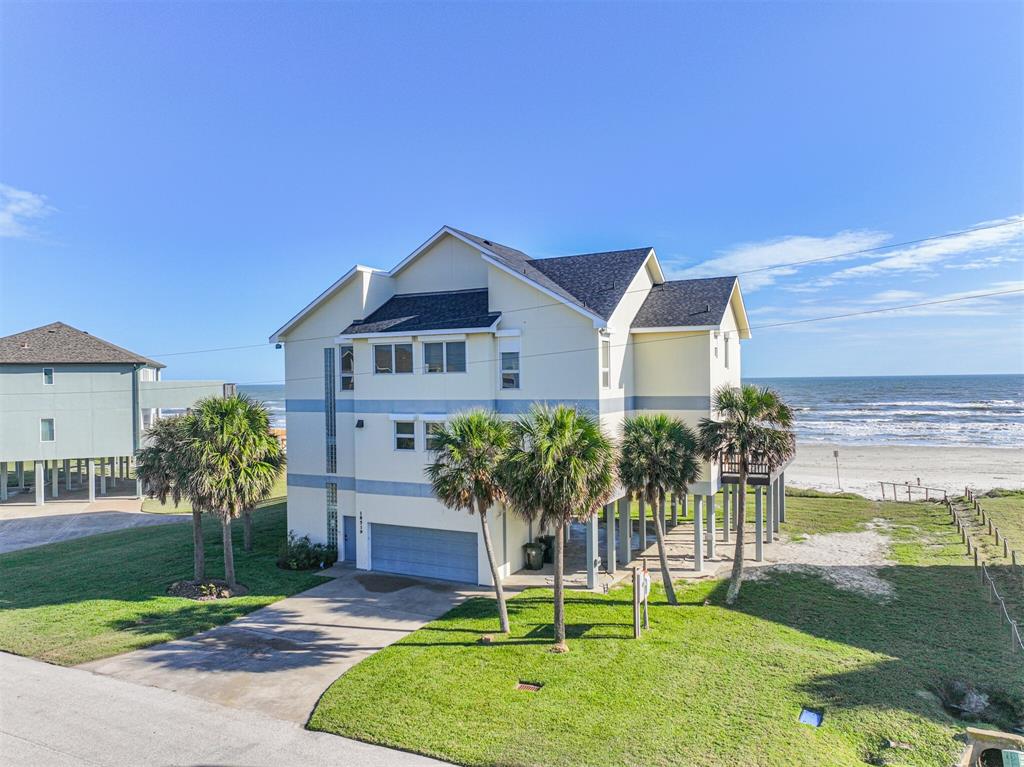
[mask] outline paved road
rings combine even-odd
[[[307,732],[297,725],[251,712],[242,712],[176,693],[0,653],[0,763],[5,767],[75,767],[157,765],[244,765],[248,767],[273,767],[335,765],[370,767],[409,767],[442,764],[434,760],[321,733]]]
[[[182,522],[190,519],[190,515],[139,513],[141,501],[133,498],[108,498],[89,503],[87,499],[50,501],[40,508],[23,502],[0,504],[0,553],[122,529]]]
[[[476,587],[427,581],[338,567],[333,572],[339,576],[317,587],[200,634],[82,665],[85,669],[124,680],[185,693],[231,707],[255,711],[297,723],[305,723],[324,690],[352,665],[447,612],[465,597],[482,592]]]

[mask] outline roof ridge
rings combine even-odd
[[[549,261],[559,259],[587,257],[619,254],[636,253],[642,252],[647,254],[654,249],[653,246],[618,249],[603,251],[583,253],[569,254],[557,256],[549,256],[538,258],[531,258],[530,261]]]

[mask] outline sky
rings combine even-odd
[[[754,331],[742,349],[744,376],[887,375],[1024,372],[1024,112],[1024,4],[1018,3],[299,3],[4,3],[0,14],[0,336],[59,320],[166,363],[165,378],[216,378],[248,383],[283,381],[283,353],[266,343],[268,336],[355,263],[389,269],[446,223],[519,248],[535,257],[653,246],[670,278],[739,274]],[[783,323],[983,294],[1001,295],[819,322]],[[868,249],[872,252],[777,268]]]

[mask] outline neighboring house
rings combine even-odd
[[[203,397],[223,394],[226,385],[216,381],[161,381],[163,365],[60,322],[56,323],[0,338],[0,501],[9,497],[9,473],[13,467],[16,492],[26,490],[26,465],[32,466],[36,504],[43,504],[47,494],[56,499],[61,493],[88,485],[90,500],[96,495],[98,473],[100,493],[106,493],[108,475],[112,482],[128,480],[131,462],[146,430],[159,415],[161,409],[184,409]]]
[[[710,395],[718,385],[740,383],[740,340],[751,336],[736,277],[667,281],[652,247],[543,259],[446,226],[390,271],[357,265],[270,337],[285,347],[287,429],[289,438],[288,525],[295,532],[338,547],[340,557],[360,568],[484,584],[491,580],[477,520],[464,511],[447,509],[434,499],[423,469],[429,461],[431,430],[458,411],[479,407],[510,415],[526,411],[533,402],[570,403],[598,414],[609,434],[616,434],[626,413],[656,411],[679,415],[692,425],[710,413]],[[523,567],[522,546],[533,532],[523,520],[496,508],[494,547],[503,577]],[[720,487],[718,473],[709,466],[691,492],[710,496]]]

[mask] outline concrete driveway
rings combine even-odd
[[[96,767],[134,767],[138,765],[245,765],[249,767],[279,767],[283,765],[366,767],[428,767],[442,764],[431,759],[326,734],[305,731],[300,726],[254,712],[241,712],[175,693],[0,653],[0,763],[6,767]]]
[[[129,681],[184,693],[235,708],[256,711],[291,722],[305,723],[322,693],[336,678],[364,658],[398,640],[441,615],[467,597],[482,593],[477,587],[426,581],[337,567],[330,572],[339,576],[321,585],[196,636],[161,644],[115,657],[84,664],[79,668]]]
[[[0,505],[0,554],[55,542],[123,529],[175,523],[189,520],[191,515],[140,513],[141,501],[134,498],[102,498],[91,503],[86,499],[74,499],[51,501],[42,506],[21,502],[10,502]]]

